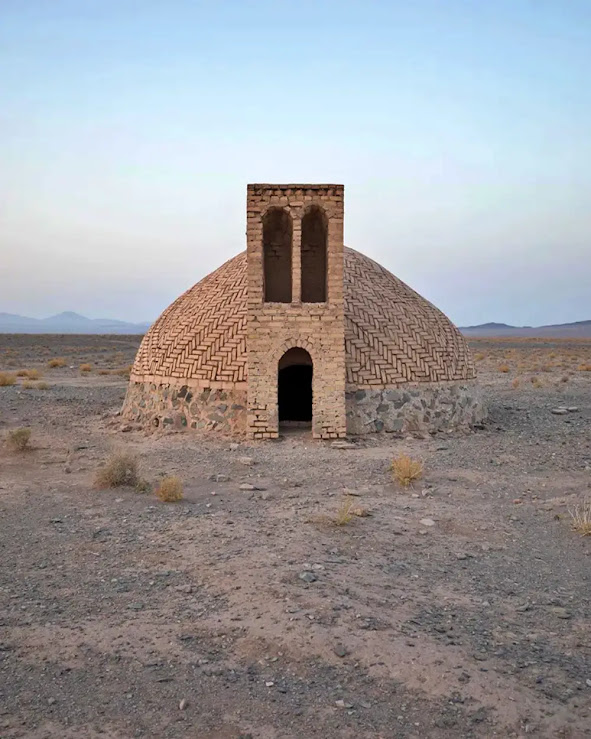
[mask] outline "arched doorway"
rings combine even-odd
[[[312,358],[306,350],[298,347],[294,347],[286,352],[281,358],[278,365],[278,402],[279,424],[285,426],[311,426],[312,418],[312,389],[313,367]]]

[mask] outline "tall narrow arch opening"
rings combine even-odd
[[[279,424],[285,426],[310,426],[312,421],[312,412],[313,396],[312,392],[313,364],[310,354],[302,348],[296,347],[287,351],[281,358],[278,365],[278,404]]]
[[[264,302],[273,302],[288,303],[292,301],[292,220],[290,214],[282,208],[271,208],[266,213],[263,219],[263,248],[264,270]]]
[[[328,225],[325,211],[319,206],[311,206],[304,215],[302,221],[301,244],[301,301],[307,303],[327,302],[327,243]]]

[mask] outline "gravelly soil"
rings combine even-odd
[[[534,387],[523,365],[569,351],[586,362],[591,344],[511,344],[508,373],[498,371],[499,356],[509,345],[475,343],[491,416],[483,429],[471,435],[415,439],[376,438],[339,450],[297,434],[275,443],[235,444],[183,434],[149,435],[133,430],[122,434],[117,416],[126,382],[118,375],[80,375],[78,363],[116,368],[131,362],[138,339],[117,337],[116,357],[107,337],[0,337],[0,370],[44,365],[50,356],[69,356],[66,369],[44,370],[49,390],[0,387],[0,434],[20,425],[31,427],[33,450],[20,454],[0,446],[0,734],[1,738],[194,737],[209,739],[313,737],[581,737],[591,735],[590,539],[572,532],[567,507],[591,492],[591,372],[566,372],[560,361],[540,375],[543,387]],[[181,475],[185,484],[185,501],[169,505],[128,488],[100,492],[92,487],[96,470],[114,448],[138,454],[144,477],[153,482],[166,472]],[[425,477],[407,492],[394,485],[387,470],[391,458],[402,451],[424,460]],[[338,528],[332,521],[348,492],[372,514]],[[558,405],[578,409],[565,415],[551,414]],[[240,490],[244,482],[260,489]]]

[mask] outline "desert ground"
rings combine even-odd
[[[0,372],[10,377],[0,389],[0,732],[1,739],[119,739],[133,737],[219,739],[486,737],[591,737],[591,538],[574,530],[571,512],[591,494],[591,340],[471,340],[490,416],[484,425],[470,435],[448,434],[425,438],[377,436],[340,449],[298,433],[276,442],[243,443],[172,432],[148,433],[123,424],[118,415],[126,389],[126,374],[141,337],[0,335]],[[153,492],[126,487],[98,490],[94,480],[112,453],[137,454],[142,478],[155,487],[163,475],[177,474],[185,484],[183,501],[163,504]],[[423,476],[406,489],[393,480],[389,463],[402,453],[422,462]],[[31,428],[30,449],[13,450],[5,438],[18,427]],[[347,507],[365,515],[342,515]]]

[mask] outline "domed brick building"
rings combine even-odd
[[[333,438],[377,432],[435,431],[468,428],[485,416],[476,383],[474,364],[465,339],[444,314],[373,260],[343,245],[344,186],[340,185],[254,185],[247,186],[247,249],[193,286],[164,311],[142,340],[132,371],[123,411],[125,418],[151,427],[187,427],[252,438],[277,438],[283,425],[310,425],[315,438]]]

